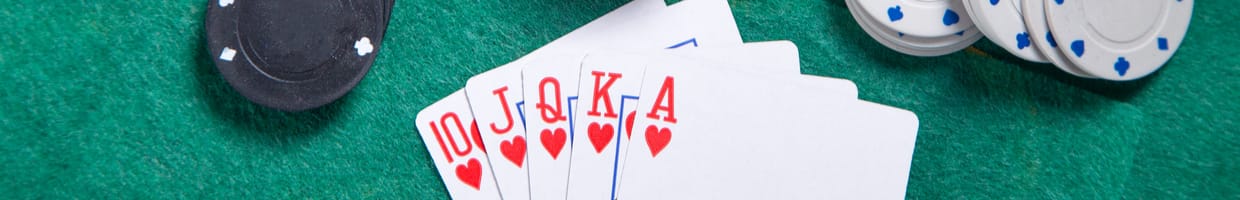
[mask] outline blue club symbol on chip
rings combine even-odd
[[[1017,48],[1019,49],[1023,49],[1030,46],[1031,44],[1028,33],[1023,32],[1016,34]]]
[[[1114,68],[1121,77],[1125,75],[1130,66],[1130,63],[1123,57],[1118,57],[1118,58],[1115,64],[1114,63]]]
[[[950,9],[947,9],[943,17],[943,21],[944,25],[949,26],[953,25],[958,23],[960,19],[957,13]]]
[[[1074,54],[1078,57],[1082,57],[1085,52],[1084,40],[1076,40],[1072,42],[1070,47]]]
[[[903,14],[901,10],[901,7],[897,5],[897,6],[892,7],[888,8],[887,13],[891,22],[894,22],[902,19],[904,15]]]

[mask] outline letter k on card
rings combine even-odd
[[[635,111],[647,57],[620,53],[605,52],[588,54],[582,62],[579,79],[578,93],[579,99],[577,105],[574,131],[576,135],[573,139],[572,160],[570,167],[568,199],[611,199],[611,189],[614,177],[618,176],[616,168],[621,165],[618,158],[628,143],[627,138],[620,135],[630,126],[624,126],[625,119]]]

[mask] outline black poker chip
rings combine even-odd
[[[205,25],[211,55],[216,67],[227,82],[244,97],[257,104],[285,111],[300,111],[320,107],[342,97],[355,87],[367,73],[377,54],[385,32],[394,0],[209,0]]]

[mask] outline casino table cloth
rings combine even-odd
[[[323,108],[292,114],[258,106],[245,100],[224,81],[208,56],[204,31],[206,0],[170,1],[123,1],[13,0],[0,7],[0,162],[0,199],[125,198],[380,198],[447,199],[446,191],[413,124],[416,112],[464,85],[466,78],[513,60],[625,3],[621,0],[435,1],[397,1],[378,57],[370,72],[349,95]],[[850,79],[857,84],[860,98],[917,112],[921,122],[908,183],[907,199],[1067,199],[1240,199],[1240,69],[1238,27],[1240,1],[1205,0],[1196,4],[1190,29],[1179,51],[1160,72],[1134,82],[1114,82],[1076,78],[1049,65],[1022,61],[985,40],[959,53],[929,58],[908,56],[889,50],[867,36],[848,13],[843,0],[805,1],[746,0],[730,2],[744,41],[791,40],[799,46],[803,73]]]

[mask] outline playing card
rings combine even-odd
[[[572,117],[575,104],[577,83],[576,78],[582,55],[550,55],[528,62],[522,73],[525,103],[523,110],[526,117],[527,135],[531,143],[529,159],[530,163],[529,176],[532,199],[565,199],[566,195],[569,170],[571,145]]]
[[[572,161],[570,169],[568,199],[613,199],[612,190],[618,166],[619,142],[625,127],[623,114],[631,115],[630,111],[634,109],[640,87],[641,76],[645,68],[647,56],[641,56],[632,54],[609,53],[588,55],[583,61],[579,76],[577,111],[574,116]]]
[[[473,119],[463,92],[458,91],[425,108],[416,115],[415,123],[419,133],[430,154],[441,177],[452,198],[457,199],[501,199],[491,171],[491,166],[486,156],[486,150],[481,141],[476,124]]]
[[[795,46],[788,42],[784,45],[768,45],[782,42],[768,42],[768,44],[745,43],[745,47],[753,47],[749,49],[736,48],[732,51],[718,51],[719,55],[733,54],[733,57],[726,58],[730,63],[711,62],[711,58],[718,57],[707,54],[697,54],[702,58],[691,58],[680,56],[652,56],[650,60],[656,60],[646,67],[672,67],[692,65],[697,66],[709,66],[713,69],[735,71],[747,74],[762,74],[771,77],[787,78],[788,80],[800,83],[807,87],[813,88],[817,91],[831,94],[837,98],[849,100],[855,99],[857,93],[855,84],[848,80],[842,79],[799,74],[799,58],[795,56],[771,55],[760,53],[739,53],[744,52],[771,51],[771,47],[790,48],[781,52],[796,54]],[[632,144],[631,139],[632,125],[636,115],[629,115],[625,119],[625,131],[626,135],[619,140],[618,169],[613,179],[617,184],[612,188],[618,188],[623,177],[627,155]],[[674,52],[706,52],[710,47],[691,50]],[[734,65],[734,63],[750,65]],[[641,95],[634,97],[640,99]]]
[[[478,124],[483,144],[495,150],[486,155],[491,162],[491,167],[504,199],[529,199],[528,169],[526,165],[527,143],[522,117],[519,110],[523,103],[520,71],[520,67],[500,67],[473,77],[469,79],[464,89],[473,115]]]
[[[625,199],[892,199],[903,198],[918,122],[915,115],[907,111],[856,100],[839,97],[798,81],[717,69],[685,62],[652,61],[645,73],[640,95],[642,99],[636,109],[632,143],[624,171],[624,178],[616,196]]]

